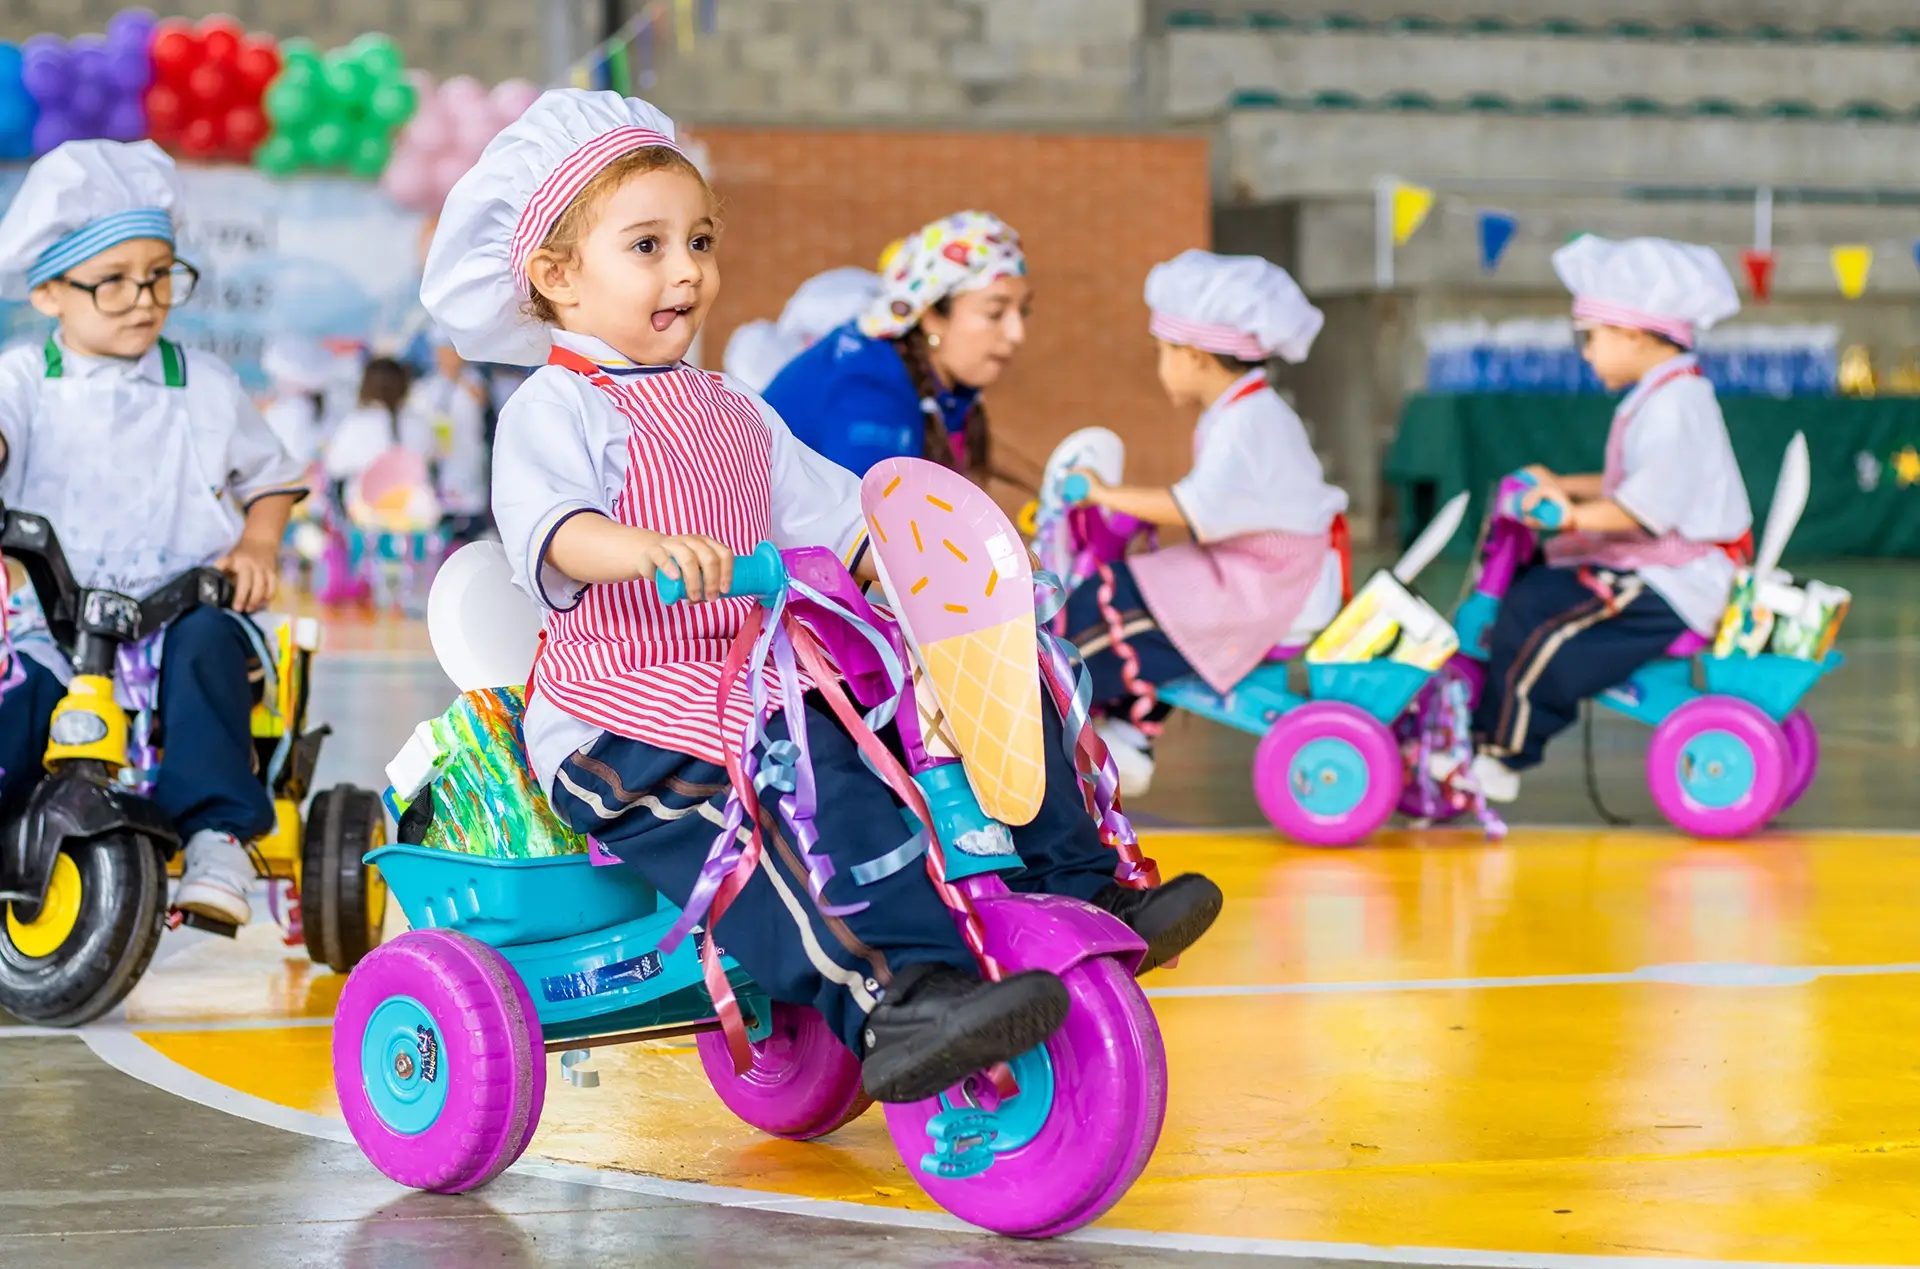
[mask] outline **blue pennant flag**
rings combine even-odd
[[[1490,274],[1496,271],[1500,260],[1516,232],[1517,220],[1511,213],[1489,209],[1480,209],[1477,214],[1482,270]]]

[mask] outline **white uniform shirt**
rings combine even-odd
[[[1690,356],[1672,358],[1649,371],[1618,408],[1634,412],[1624,441],[1624,477],[1614,494],[1614,502],[1656,536],[1671,532],[1700,543],[1734,542],[1752,528],[1752,509],[1713,387],[1705,377],[1690,374],[1650,388],[1676,369],[1694,364]],[[1708,635],[1715,631],[1727,604],[1735,565],[1730,557],[1717,551],[1681,566],[1647,565],[1636,570],[1693,630]]]
[[[319,454],[322,441],[322,410],[315,405],[319,394],[287,392],[276,395],[262,410],[263,417],[288,454],[303,465],[311,464]]]
[[[437,373],[414,383],[402,412],[402,432],[409,437],[422,434],[432,438],[441,502],[450,513],[463,516],[484,514],[490,502],[485,435],[484,385],[466,375],[456,380]]]
[[[211,564],[231,550],[241,536],[247,507],[265,495],[305,492],[302,465],[287,453],[229,367],[209,353],[183,352],[185,383],[169,387],[159,345],[137,360],[87,358],[57,345],[61,374],[50,378],[45,345],[32,343],[0,353],[0,436],[8,450],[0,474],[0,502],[50,518],[78,583],[139,597],[190,568]],[[46,639],[37,604],[29,597],[15,635],[26,650],[64,676],[67,665]]]
[[[628,479],[631,425],[606,396],[582,375],[552,365],[535,372],[502,408],[496,435],[493,472],[493,510],[517,586],[548,610],[571,607],[586,587],[552,567],[545,556],[555,530],[570,516],[585,511],[609,516]],[[865,534],[858,477],[814,453],[794,437],[776,411],[738,381],[727,378],[727,386],[756,404],[771,434],[772,537],[781,549],[821,545],[845,556]],[[570,716],[536,693],[526,712],[523,727],[530,765],[545,788],[564,759],[599,737],[601,729]],[[612,348],[601,341],[556,330],[554,343],[607,365],[627,365]]]
[[[399,446],[431,462],[435,454],[431,422],[414,413],[403,409],[397,417],[383,405],[357,405],[343,416],[333,430],[324,448],[323,465],[329,480],[353,482],[388,450]]]
[[[1177,504],[1199,542],[1208,543],[1258,532],[1324,534],[1349,504],[1346,492],[1325,482],[1323,469],[1299,417],[1279,395],[1264,385],[1264,372],[1255,370],[1235,383],[1202,416],[1195,431],[1195,467],[1171,489]],[[1256,383],[1263,385],[1257,391],[1245,391]]]

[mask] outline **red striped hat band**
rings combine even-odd
[[[1681,318],[1657,315],[1608,301],[1576,297],[1572,309],[1573,317],[1578,320],[1643,330],[1666,337],[1684,349],[1691,349],[1696,341],[1693,323]]]
[[[1152,312],[1149,329],[1152,335],[1169,343],[1197,348],[1202,351],[1233,357],[1246,362],[1265,362],[1270,354],[1255,336],[1228,325],[1195,321],[1166,312],[1157,310]]]
[[[512,240],[510,256],[515,282],[522,291],[527,289],[526,267],[532,253],[540,246],[567,207],[596,175],[617,159],[638,149],[659,147],[682,153],[670,137],[651,129],[630,125],[601,134],[579,146],[545,177],[520,214]]]

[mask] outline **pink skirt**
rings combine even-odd
[[[1321,579],[1331,536],[1270,532],[1241,536],[1214,544],[1186,544],[1132,557],[1128,562],[1150,614],[1202,679],[1216,692],[1225,693],[1258,666],[1291,629]]]

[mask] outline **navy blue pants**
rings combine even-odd
[[[1098,600],[1102,580],[1097,574],[1070,593],[1065,609],[1067,639],[1080,653],[1091,679],[1093,707],[1111,714],[1133,700],[1123,680],[1121,657],[1112,647],[1111,632]],[[1112,608],[1119,614],[1125,641],[1138,659],[1138,678],[1157,687],[1194,673],[1192,667],[1160,627],[1139,592],[1129,565],[1123,561],[1110,565],[1114,581]]]
[[[867,885],[855,884],[853,868],[893,851],[910,837],[898,802],[882,780],[862,764],[854,741],[816,698],[808,697],[807,732],[817,790],[817,849],[834,863],[837,875],[824,888],[831,907],[866,902],[866,909],[843,917],[824,917],[810,897],[804,862],[784,826],[763,805],[765,851],[756,874],[736,898],[714,934],[720,945],[777,1001],[815,1007],[857,1054],[864,1019],[896,972],[909,965],[941,962],[973,973],[977,965],[919,860]],[[686,904],[724,816],[729,781],[723,768],[705,760],[609,733],[563,762],[553,783],[552,807],[574,830],[592,835],[675,904]],[[1113,881],[1118,857],[1102,843],[1081,799],[1075,774],[1063,748],[1061,725],[1049,706],[1046,724],[1048,790],[1034,822],[1012,830],[1026,869],[1005,878],[1012,889],[1089,899]],[[784,714],[768,724],[775,742],[788,735]]]
[[[1473,732],[1478,747],[1518,771],[1539,765],[1547,740],[1575,722],[1581,702],[1625,682],[1635,671],[1658,658],[1688,628],[1671,606],[1636,575],[1595,568],[1551,567],[1537,562],[1518,574],[1501,604],[1492,631],[1486,685],[1473,716]]]
[[[244,841],[260,836],[275,824],[271,799],[254,769],[251,717],[260,665],[252,644],[234,616],[204,607],[193,611],[168,628],[163,647],[155,742],[163,751],[152,799],[176,826],[183,840],[204,828],[230,833]],[[0,699],[0,815],[20,811],[42,774],[51,713],[65,691],[54,674],[24,656],[27,680]]]

